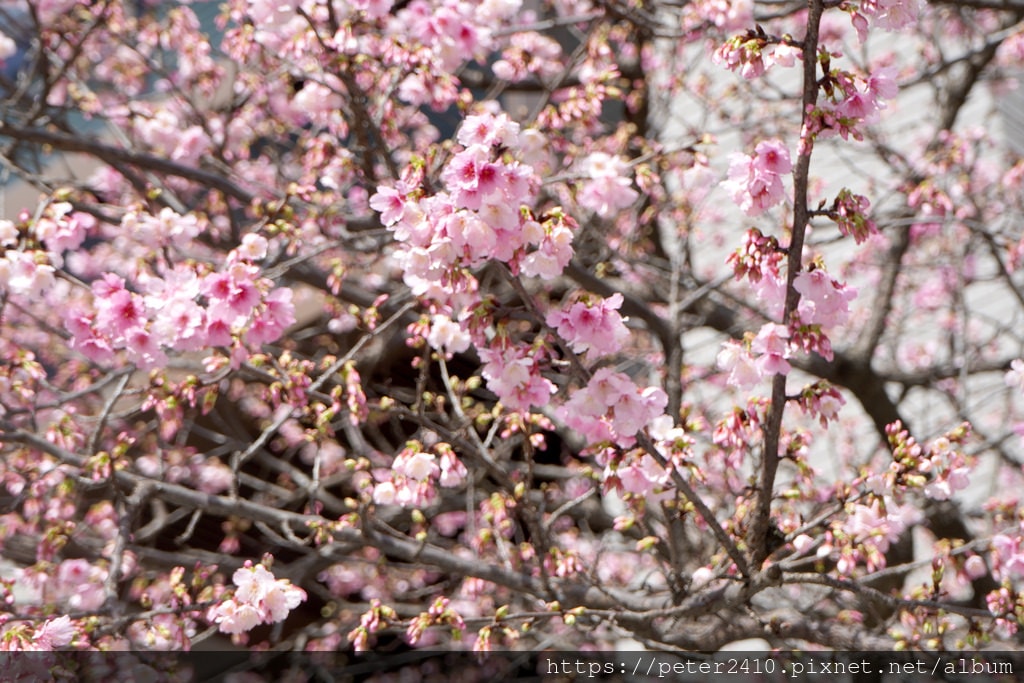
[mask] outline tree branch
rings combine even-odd
[[[190,180],[202,186],[219,191],[226,195],[248,205],[255,196],[218,174],[188,166],[153,155],[121,148],[87,137],[70,135],[40,128],[23,126],[6,121],[0,121],[0,136],[47,146],[66,152],[84,153],[110,164],[125,164],[145,170]]]
[[[824,8],[824,0],[809,0],[809,12],[807,20],[807,31],[802,45],[803,63],[803,88],[801,106],[802,121],[799,150],[794,175],[794,206],[792,236],[788,249],[786,297],[782,323],[788,324],[799,303],[800,295],[793,285],[802,267],[803,244],[809,219],[808,199],[810,160],[814,139],[807,129],[810,114],[816,105],[818,96],[817,67],[818,32]],[[786,407],[786,375],[778,374],[773,378],[771,405],[764,431],[764,442],[757,500],[748,538],[752,566],[759,567],[769,554],[768,534],[774,485],[780,458],[778,453],[783,415]]]

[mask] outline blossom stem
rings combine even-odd
[[[794,170],[794,201],[792,233],[787,255],[787,288],[782,323],[788,324],[799,303],[800,295],[793,284],[802,267],[802,255],[806,229],[809,222],[808,197],[810,158],[813,147],[813,135],[810,131],[809,118],[817,103],[818,87],[816,76],[818,63],[817,56],[820,22],[825,6],[824,0],[808,0],[809,10],[806,35],[802,46],[803,58],[802,125],[798,154]],[[757,500],[749,530],[748,545],[750,549],[752,567],[759,567],[770,553],[768,535],[773,490],[780,459],[778,454],[783,414],[786,406],[786,375],[775,374],[772,384],[771,406],[764,430],[764,442]]]

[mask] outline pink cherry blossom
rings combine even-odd
[[[849,77],[843,85],[845,99],[838,103],[835,111],[839,116],[852,119],[859,119],[870,124],[877,121],[880,111],[886,107],[886,101],[895,97],[898,91],[895,81],[895,70],[890,67],[885,67],[877,70],[864,79],[859,78],[853,79]]]
[[[432,453],[419,451],[411,452],[402,452],[395,460],[392,467],[396,473],[416,481],[423,481],[429,478],[435,478],[440,473],[440,469],[436,462],[436,456]]]
[[[635,441],[635,434],[661,416],[667,403],[667,396],[659,387],[648,387],[641,389],[626,375],[605,367],[596,371],[586,386],[573,392],[570,398],[558,410],[559,416],[567,425],[581,433],[592,443],[610,440],[625,446],[631,446]]]
[[[457,487],[462,485],[469,473],[468,470],[455,453],[449,450],[445,450],[442,454],[440,460],[440,475],[438,480],[441,486],[452,488]]]
[[[597,355],[605,355],[619,351],[629,336],[629,332],[617,310],[622,305],[623,297],[619,292],[597,303],[588,303],[578,301],[565,310],[550,311],[546,319],[547,324],[557,329],[559,335],[569,342],[574,351],[581,353],[591,350]]]
[[[266,238],[258,234],[250,233],[242,237],[242,242],[237,251],[244,259],[255,261],[261,260],[266,257],[269,244]]]
[[[717,367],[728,374],[727,383],[731,386],[743,391],[749,390],[761,382],[763,377],[761,367],[755,362],[755,358],[737,341],[730,340],[723,343],[722,347],[717,356]]]
[[[573,234],[571,230],[569,221],[561,220],[553,224],[545,226],[535,224],[540,238],[531,238],[531,242],[537,246],[536,250],[524,255],[520,265],[521,272],[526,275],[539,277],[546,280],[550,280],[560,276],[574,255],[573,240]]]
[[[264,621],[258,608],[252,604],[235,602],[235,600],[227,600],[209,610],[207,618],[216,625],[221,632],[231,634],[239,634],[248,632]]]
[[[233,597],[210,609],[207,618],[218,625],[219,630],[225,633],[238,634],[246,632],[262,623],[272,623],[283,621],[293,609],[306,600],[306,591],[293,585],[287,579],[278,579],[262,565],[253,565],[248,561],[245,566],[235,571],[232,578],[237,588]]]
[[[46,214],[37,221],[33,228],[33,232],[44,242],[47,250],[53,254],[60,254],[66,251],[77,249],[85,239],[87,231],[94,227],[96,222],[94,218],[88,214],[74,213],[72,205],[67,202],[58,202],[49,206]]]
[[[0,260],[0,289],[11,294],[37,299],[43,297],[55,284],[55,269],[41,252],[36,253],[8,250]]]
[[[246,333],[246,340],[253,345],[257,345],[274,341],[280,338],[288,327],[295,322],[295,307],[292,301],[293,297],[293,290],[286,288],[277,288],[264,297],[262,307],[256,310]]]
[[[241,317],[248,316],[259,301],[260,297],[255,281],[257,271],[238,262],[227,271],[212,273],[203,280],[201,291],[210,301],[208,310],[213,317],[230,323]]]
[[[869,505],[855,505],[844,526],[844,532],[863,549],[869,567],[884,565],[884,558],[879,554],[887,551],[892,543],[896,542],[907,527],[908,520],[901,509],[894,505],[892,510],[884,509],[878,500]],[[853,558],[861,553],[852,556],[844,554],[840,560],[840,571],[845,574],[850,574],[853,570]]]
[[[12,247],[16,245],[18,241],[19,232],[17,227],[12,220],[0,220],[0,247]]]
[[[849,303],[856,298],[856,290],[838,282],[821,269],[803,270],[794,281],[794,287],[802,296],[799,310],[802,322],[832,327],[845,323],[849,316]]]
[[[482,374],[487,381],[487,386],[498,395],[503,403],[511,410],[525,410],[546,405],[557,389],[552,382],[540,375],[536,359],[529,358],[514,349],[484,349],[479,352],[485,363]]]
[[[254,22],[265,27],[272,28],[289,19],[295,12],[298,2],[294,0],[288,0],[284,2],[272,2],[268,0],[247,0],[247,12]]]
[[[858,244],[862,243],[872,235],[877,234],[877,225],[869,216],[870,202],[866,197],[854,194],[848,190],[844,189],[838,194],[833,205],[833,212],[830,216],[837,224],[840,231],[843,235],[852,235]]]
[[[468,208],[479,209],[484,200],[490,195],[501,190],[501,171],[498,165],[492,163],[490,149],[480,144],[475,144],[456,154],[445,168],[442,178],[458,203]]]
[[[102,285],[98,286],[94,283],[93,292],[96,297],[96,326],[100,332],[115,339],[123,339],[126,332],[131,329],[143,329],[147,323],[145,316],[145,307],[141,297],[123,288],[123,283],[112,287],[107,287],[108,281],[104,281]]]
[[[186,247],[197,237],[202,229],[196,216],[191,214],[180,215],[165,206],[158,215],[128,213],[122,220],[122,229],[133,231],[141,240],[150,241],[158,245],[174,245],[180,247]]]
[[[1015,537],[1005,534],[998,534],[992,537],[992,544],[994,567],[999,575],[1017,578],[1024,576],[1024,545],[1019,535]]]
[[[147,329],[140,326],[136,326],[126,330],[122,335],[124,346],[133,362],[141,368],[150,369],[166,365],[168,359],[155,336]]]
[[[373,490],[372,498],[375,503],[379,505],[390,505],[395,504],[397,497],[397,492],[396,487],[393,481],[384,481],[374,485]]]
[[[756,145],[754,157],[737,153],[732,155],[727,179],[722,185],[731,192],[735,202],[747,215],[756,216],[781,202],[784,197],[784,188],[781,176],[790,172],[792,167],[788,150],[780,140],[765,140]]]
[[[898,31],[916,22],[920,11],[919,3],[915,0],[867,0],[861,3],[860,11],[872,18],[874,24],[886,30]]]
[[[394,0],[354,0],[352,3],[353,7],[365,13],[368,18],[373,19],[380,19],[387,16],[394,4]]]
[[[95,610],[102,606],[107,597],[102,584],[107,575],[107,569],[94,565],[83,559],[64,560],[59,564],[55,573],[56,582],[45,588],[52,589],[72,610],[90,611]]]
[[[268,588],[263,598],[263,603],[266,610],[265,620],[271,623],[283,621],[291,611],[306,600],[306,594],[304,590],[292,585],[286,580],[280,579]]]
[[[595,152],[584,159],[581,164],[582,171],[588,179],[583,181],[577,198],[581,206],[590,210],[602,217],[610,217],[616,212],[631,205],[639,195],[631,186],[629,166],[621,159],[603,152]]]
[[[427,339],[431,347],[449,354],[465,352],[469,347],[471,342],[471,336],[463,329],[461,325],[445,315],[438,314],[432,317],[430,328]]]
[[[494,256],[499,242],[497,233],[493,227],[474,213],[460,211],[445,218],[443,225],[443,230],[456,252],[461,254],[469,265],[476,266],[481,264]]]
[[[487,113],[466,116],[455,138],[459,143],[467,147],[475,145],[514,147],[518,145],[518,138],[520,131],[520,125],[513,121],[504,112],[497,115]]]
[[[394,224],[403,216],[405,203],[402,195],[395,189],[390,187],[382,186],[377,188],[376,193],[370,198],[369,203],[370,207],[381,214],[381,220],[385,226],[390,226]]]
[[[78,630],[67,614],[63,616],[47,620],[36,632],[34,638],[36,646],[41,650],[52,650],[69,645],[78,634]]]
[[[840,391],[827,382],[820,381],[804,388],[801,394],[800,405],[808,413],[813,416],[817,416],[823,426],[838,418],[840,410],[847,402]]]
[[[732,71],[738,71],[744,79],[754,79],[764,74],[770,63],[766,64],[765,58],[765,42],[756,37],[750,38],[746,36],[736,36],[718,46],[714,52],[712,58],[715,63],[719,64]]]
[[[763,325],[751,343],[751,351],[761,355],[756,357],[756,362],[763,376],[768,376],[776,374],[787,374],[792,369],[787,360],[791,354],[789,343],[789,331],[785,326],[773,323]]]
[[[625,492],[641,496],[650,496],[656,488],[661,486],[667,482],[668,476],[664,469],[657,464],[651,456],[645,455],[627,465],[622,465],[614,472]]]

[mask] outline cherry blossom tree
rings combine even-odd
[[[653,649],[710,651],[752,637],[777,647],[965,649],[1014,645],[1024,609],[1024,516],[1021,511],[1024,362],[1024,163],[1011,135],[1001,135],[998,105],[1024,68],[1024,7],[1014,0],[689,0],[312,0],[155,3],[114,0],[10,0],[0,4],[0,153],[8,182],[28,183],[37,199],[0,220],[0,550],[13,569],[0,582],[0,649],[188,649],[212,637],[253,648],[324,650],[411,647],[477,649],[614,647],[628,641]]]

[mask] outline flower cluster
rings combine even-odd
[[[605,490],[615,489],[642,498],[647,498],[668,484],[670,477],[668,472],[650,455],[641,451],[633,450],[628,453],[626,457],[609,462],[605,467],[602,476]]]
[[[852,13],[852,20],[862,43],[866,39],[867,29],[863,16],[871,17],[873,24],[885,30],[892,31],[898,31],[917,22],[920,11],[920,5],[919,0],[861,0],[859,10]]]
[[[73,211],[71,203],[59,201],[48,204],[39,217],[32,221],[27,213],[23,212],[18,221],[0,220],[0,249],[5,248],[0,256],[0,292],[32,299],[40,299],[56,286],[56,272],[64,263],[64,253],[78,249],[85,239],[87,234],[95,225],[95,220],[90,215]]]
[[[869,218],[870,202],[866,197],[853,193],[845,188],[837,194],[828,216],[837,224],[841,234],[845,236],[852,236],[857,244],[861,244],[871,236],[878,233],[877,224]]]
[[[737,72],[745,79],[754,79],[764,74],[768,69],[777,64],[784,67],[792,67],[798,58],[802,58],[802,49],[799,45],[769,37],[759,30],[732,37],[716,49],[712,56],[713,61],[732,71]]]
[[[926,456],[921,465],[921,471],[931,476],[924,490],[926,496],[935,500],[949,500],[956,491],[966,489],[970,482],[969,477],[973,465],[964,453],[955,446],[966,437],[967,429],[966,424],[951,439],[948,435],[936,439],[931,443]]]
[[[732,265],[737,280],[748,278],[752,283],[760,280],[766,275],[779,278],[780,270],[784,256],[784,252],[779,246],[778,240],[773,236],[766,236],[757,228],[751,228],[745,233],[742,245],[727,257],[726,262]]]
[[[492,66],[495,75],[503,80],[514,82],[525,80],[532,75],[542,82],[561,74],[563,67],[559,60],[562,55],[562,49],[558,42],[549,37],[533,31],[525,31],[512,34],[509,45],[502,53],[501,58],[495,61]]]
[[[96,223],[95,219],[90,215],[73,211],[72,205],[67,202],[55,202],[48,205],[40,217],[32,224],[31,233],[44,245],[52,263],[58,266],[62,263],[61,256],[64,252],[77,250],[84,241],[88,232],[94,228]]]
[[[626,375],[605,367],[597,370],[585,387],[579,389],[558,409],[557,414],[569,427],[582,435],[589,444],[609,442],[625,447],[631,447],[635,442],[635,434],[663,414],[667,401],[667,396],[664,391],[657,387],[640,388]]]
[[[886,101],[895,97],[899,93],[895,79],[896,73],[892,67],[883,67],[877,69],[866,77],[855,76],[847,72],[837,71],[834,77],[834,83],[842,92],[845,97],[837,102],[835,110],[841,118],[858,119],[868,124],[877,120],[880,111],[886,107]]]
[[[69,611],[93,611],[101,608],[107,598],[104,583],[108,576],[108,569],[80,558],[63,560],[47,575],[30,568],[22,570],[19,575],[20,583],[36,597],[49,601],[57,602]]]
[[[555,384],[540,374],[541,353],[510,345],[500,343],[494,347],[480,350],[481,360],[485,363],[481,373],[486,380],[488,388],[497,395],[506,408],[524,412],[532,407],[541,407],[546,405],[556,390]]]
[[[986,595],[986,605],[990,613],[995,617],[995,632],[1003,638],[1010,639],[1018,632],[1021,623],[1024,623],[1024,600],[1019,593],[1013,591],[1008,587],[1004,586]]]
[[[420,0],[414,0],[397,13],[397,20],[391,23],[390,29],[399,35],[417,37],[440,63],[442,70],[452,73],[469,58],[476,57],[482,60],[493,46],[492,28],[500,21],[514,15],[520,9],[521,1],[469,3],[451,2],[437,4]],[[363,0],[364,4],[383,6],[391,4],[376,0]]]
[[[927,497],[937,500],[948,500],[956,491],[965,489],[969,484],[969,476],[974,463],[960,449],[970,434],[970,426],[965,423],[937,438],[926,448],[916,441],[898,420],[887,426],[886,430],[892,455],[892,461],[886,472],[869,477],[866,483],[870,490],[879,493],[910,488],[921,489]]]
[[[833,279],[821,268],[813,268],[800,272],[794,280],[794,288],[802,295],[798,310],[801,323],[831,327],[841,325],[846,322],[849,316],[849,303],[855,298],[857,293],[855,289]]]
[[[4,624],[0,622],[0,652],[49,652],[71,645],[75,640],[84,640],[84,628],[67,615],[50,618],[38,626],[25,622],[14,621]],[[18,662],[13,671],[5,669],[6,675],[15,674],[10,680],[34,680],[34,675],[22,678],[17,675],[19,669],[24,668],[25,662]],[[35,675],[44,676],[53,671],[35,671]],[[27,663],[46,663],[45,658]]]
[[[865,77],[841,70],[832,70],[827,77],[826,98],[808,112],[805,136],[827,138],[837,134],[845,140],[851,137],[857,140],[862,140],[861,125],[875,122],[888,101],[897,95],[898,89],[895,79],[895,70],[890,67],[882,67]]]
[[[76,150],[102,167],[0,225],[0,546],[35,541],[36,564],[0,581],[0,648],[187,649],[218,629],[255,649],[365,650],[403,636],[412,647],[454,647],[471,627],[476,648],[606,645],[630,628],[608,602],[664,614],[677,602],[701,605],[643,625],[652,643],[686,631],[700,650],[703,615],[767,623],[776,604],[730,600],[730,585],[776,560],[787,590],[772,593],[793,614],[770,637],[782,644],[832,618],[855,638],[939,649],[1021,625],[1024,612],[1024,529],[1012,491],[962,512],[974,539],[937,539],[930,586],[891,602],[892,619],[866,619],[841,591],[820,592],[807,566],[856,590],[912,535],[945,528],[931,518],[967,488],[972,466],[965,427],[919,443],[897,424],[888,429],[891,456],[864,435],[889,409],[819,378],[838,375],[829,338],[856,332],[855,291],[883,281],[876,304],[893,322],[862,356],[914,366],[892,401],[910,416],[937,395],[970,420],[996,404],[970,400],[998,368],[1009,388],[992,419],[994,440],[1024,429],[1024,360],[1010,361],[1012,315],[957,304],[1015,284],[1024,249],[1016,222],[1024,173],[980,135],[930,131],[933,117],[918,116],[910,139],[867,128],[895,108],[896,80],[934,86],[938,100],[972,103],[974,81],[1000,88],[1024,41],[1012,36],[968,84],[950,76],[943,61],[1018,30],[991,12],[953,13],[912,0],[839,0],[756,23],[754,0],[693,0],[677,11],[678,39],[655,45],[607,4],[586,0],[227,0],[210,41],[190,1],[145,12],[124,1],[34,0],[24,35],[0,36],[0,70],[14,84],[35,66],[50,66],[38,99],[67,113],[59,130],[25,119],[17,147]],[[841,65],[855,30],[907,27],[920,6],[925,28],[892,55],[876,44]],[[876,205],[845,188],[830,159],[868,135],[885,142],[856,150]],[[900,215],[913,212],[892,280],[875,219]],[[1003,582],[968,622],[942,608],[970,596],[968,577]],[[190,562],[184,545],[219,553],[229,572]],[[140,516],[106,483],[115,479],[145,502]],[[82,117],[117,137],[82,142]],[[245,563],[245,554],[268,544],[283,555]],[[922,330],[953,334],[951,345],[911,337]],[[1021,444],[984,440],[981,458]],[[161,557],[124,546],[126,539],[169,550]],[[285,640],[303,607],[308,628]],[[864,404],[844,414],[850,395]]]
[[[44,251],[29,251],[7,250],[0,259],[0,291],[32,299],[38,299],[55,286],[55,269]]]
[[[813,384],[805,386],[800,395],[799,404],[805,413],[818,418],[823,428],[827,427],[828,423],[838,418],[839,411],[846,402],[840,391],[825,380],[819,380]]]
[[[736,279],[747,279],[758,301],[764,308],[764,312],[767,317],[777,320],[782,318],[786,296],[786,280],[782,268],[786,252],[780,247],[777,239],[772,236],[766,236],[756,228],[751,228],[744,236],[743,245],[728,256],[726,262],[732,265]]]
[[[379,599],[375,598],[371,600],[370,609],[361,616],[359,625],[348,634],[348,639],[353,645],[356,652],[366,652],[369,648],[370,638],[381,629],[387,627],[390,621],[398,619],[398,615],[391,607],[382,604]]]
[[[737,456],[742,457],[745,453],[753,450],[754,446],[763,436],[762,428],[765,416],[766,399],[755,397],[749,397],[746,407],[735,406],[716,422],[712,434],[713,443],[727,452],[726,465],[739,467],[742,463],[736,460]]]
[[[631,205],[639,195],[631,186],[631,174],[629,166],[621,159],[602,152],[594,152],[584,159],[581,164],[581,169],[585,178],[577,195],[577,200],[581,206],[604,218],[614,216],[616,212]]]
[[[157,154],[176,161],[193,164],[198,162],[201,156],[207,153],[214,144],[200,125],[188,125],[181,117],[167,109],[162,109],[148,117],[136,119],[134,131],[140,142]],[[175,213],[170,209],[164,209],[168,212]]]
[[[413,646],[428,644],[422,641],[427,627],[443,625],[460,634],[466,628],[464,620],[457,610],[452,606],[451,601],[443,596],[438,596],[428,610],[412,620],[406,631],[406,641]]]
[[[832,361],[835,357],[829,336],[823,331],[821,325],[809,324],[801,324],[799,315],[795,315],[790,325],[790,344],[794,349],[798,349],[807,354],[816,354],[828,361]]]
[[[188,246],[200,234],[202,227],[194,215],[181,215],[166,207],[156,216],[142,212],[129,212],[122,218],[121,227],[125,234],[130,234],[139,242],[157,248],[172,246],[183,248]]]
[[[442,314],[436,314],[431,318],[429,331],[426,338],[431,347],[438,351],[443,350],[446,354],[459,353],[467,350],[471,343],[471,336],[463,328],[449,316]]]
[[[729,34],[745,29],[754,23],[753,4],[752,0],[703,0],[702,2],[688,3],[680,9],[682,16],[682,27],[689,35],[700,37],[706,35],[710,26],[725,34]]]
[[[885,554],[892,543],[896,542],[902,533],[920,520],[920,512],[909,506],[896,505],[893,501],[877,498],[868,504],[854,504],[849,507],[846,520],[836,523],[826,543],[819,547],[817,553],[819,557],[828,556],[834,552],[838,553],[837,570],[842,576],[852,576],[858,564],[864,563],[869,572],[886,567]]]
[[[1024,578],[1024,537],[1019,533],[1012,536],[1004,533],[995,535],[991,541],[993,570],[997,578],[1004,578],[1017,579]]]
[[[194,620],[169,613],[167,614],[158,614],[145,621],[134,622],[128,629],[128,636],[135,646],[149,650],[164,651],[181,651],[190,648],[192,640],[198,633],[198,629]]]
[[[782,181],[782,176],[792,171],[792,165],[788,149],[780,140],[764,140],[757,145],[753,156],[737,153],[731,154],[728,179],[721,184],[732,194],[734,202],[749,216],[756,216],[781,202],[784,197],[784,187]]]
[[[744,391],[756,386],[762,380],[763,374],[749,350],[749,344],[745,344],[735,340],[726,340],[722,345],[716,358],[717,367],[727,374],[727,380],[728,385]]]
[[[465,267],[476,267],[492,259],[506,262],[513,272],[550,279],[559,275],[572,257],[572,220],[556,209],[537,220],[526,207],[536,192],[539,181],[532,167],[515,159],[522,137],[519,126],[504,114],[484,114],[467,116],[456,138],[464,148],[452,157],[440,175],[447,190],[425,197],[410,179],[393,187],[381,186],[370,199],[370,206],[381,214],[381,219],[401,245],[395,256],[406,282],[416,294],[447,301],[451,295],[438,283],[451,281],[453,271]]]
[[[306,592],[286,579],[276,579],[272,573],[261,564],[255,565],[247,561],[243,567],[234,572],[232,579],[236,587],[234,595],[208,610],[207,619],[216,624],[222,633],[242,634],[259,625],[283,621],[293,609],[306,600]]]
[[[775,323],[765,323],[756,335],[747,337],[742,343],[735,340],[728,340],[724,342],[717,356],[717,364],[719,369],[728,374],[727,379],[728,384],[741,390],[750,389],[762,381],[776,374],[786,375],[790,372],[791,366],[788,360],[792,355],[789,330],[786,326]]]
[[[562,310],[554,310],[547,315],[546,322],[549,326],[555,328],[561,338],[565,339],[576,354],[590,351],[592,356],[604,356],[619,351],[630,335],[622,317],[618,312],[623,300],[622,294],[617,293],[608,298],[597,301],[592,297],[584,297]]]
[[[135,467],[142,474],[153,479],[176,483],[186,482],[205,493],[214,494],[221,493],[230,487],[234,479],[234,472],[218,458],[201,453],[195,453],[190,449],[166,448],[155,454],[145,454],[135,459]],[[165,417],[161,414],[161,422],[175,427],[180,424],[180,420]],[[161,413],[160,402],[152,400],[152,407]],[[182,406],[186,401],[171,399],[170,403]],[[165,438],[170,439],[174,434],[168,434]]]
[[[395,458],[389,470],[380,470],[375,473],[377,481],[373,485],[372,500],[379,505],[396,505],[407,508],[423,508],[437,497],[437,484],[448,489],[462,486],[469,472],[448,443],[434,444],[432,450],[426,450],[420,442],[411,440]]]
[[[266,239],[255,235],[247,238],[229,260],[225,269],[201,274],[191,265],[179,264],[162,277],[148,276],[141,280],[142,292],[130,291],[123,277],[108,272],[92,284],[93,311],[74,310],[65,323],[72,336],[70,345],[91,360],[98,362],[108,361],[116,350],[124,349],[131,360],[143,368],[163,367],[167,362],[167,351],[194,351],[216,346],[229,346],[242,341],[254,346],[276,340],[294,320],[292,290],[275,287],[250,260],[266,254]]]
[[[792,368],[787,360],[791,355],[789,340],[790,333],[786,326],[774,323],[764,324],[751,342],[751,351],[758,354],[756,361],[763,376],[769,376],[777,374],[787,375]]]

